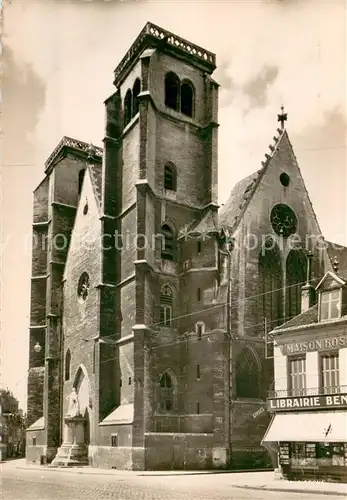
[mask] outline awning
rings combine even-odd
[[[347,411],[343,412],[337,412],[329,411],[327,412],[305,412],[279,413],[275,414],[261,443],[280,442],[347,442]]]

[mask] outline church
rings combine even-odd
[[[153,24],[147,23],[114,71],[115,92],[105,102],[103,149],[65,136],[45,162],[45,177],[34,192],[28,396],[27,462],[63,466],[88,464],[94,467],[135,470],[178,469],[249,469],[270,466],[270,455],[260,444],[271,418],[264,408],[267,392],[273,388],[273,358],[268,333],[301,312],[301,287],[306,281],[308,250],[312,255],[312,280],[319,280],[332,266],[333,246],[323,238],[285,127],[286,113],[278,114],[278,127],[262,162],[259,158],[259,170],[236,184],[223,208],[218,207],[218,84],[212,77],[217,62],[214,54]]]

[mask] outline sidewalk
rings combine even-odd
[[[271,472],[259,472],[237,473],[230,473],[230,486],[236,488],[257,490],[285,492],[316,494],[333,495],[342,496],[347,498],[347,484],[318,481],[290,481],[275,476],[275,474],[272,470]]]
[[[80,474],[95,475],[145,477],[153,477],[178,476],[184,477],[188,479],[188,476],[204,476],[204,480],[208,481],[207,475],[220,474],[218,481],[225,487],[256,490],[316,494],[333,495],[342,496],[347,498],[347,484],[316,481],[290,481],[276,477],[274,471],[254,472],[234,472],[222,470],[180,471],[128,471],[113,469],[107,469],[93,468],[88,466],[67,468],[61,468],[28,464],[26,463],[25,458],[8,462],[2,462],[1,467],[11,468],[24,470],[56,471],[56,472]]]

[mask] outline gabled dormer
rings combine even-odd
[[[336,320],[347,314],[347,282],[337,274],[338,264],[336,260],[334,263],[334,268],[335,272],[328,271],[316,287],[316,291],[318,295],[318,322],[323,321]]]

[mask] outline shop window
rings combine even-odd
[[[338,353],[330,353],[328,354],[323,354],[320,359],[321,363],[321,386],[324,394],[331,394],[340,392],[339,385],[339,357]]]
[[[322,292],[320,296],[320,320],[336,319],[340,317],[341,307],[341,295],[340,290],[332,290],[334,291]]]
[[[306,387],[306,356],[301,357],[289,358],[288,362],[289,364],[289,387],[291,396],[299,396],[304,395]]]
[[[317,443],[316,446],[316,454],[317,458],[331,458],[332,454],[332,448],[330,443]]]
[[[316,444],[314,443],[306,443],[306,448],[305,452],[306,454],[306,458],[316,458]]]
[[[306,457],[306,454],[305,443],[292,443],[291,450],[291,457],[297,459],[301,459]]]

